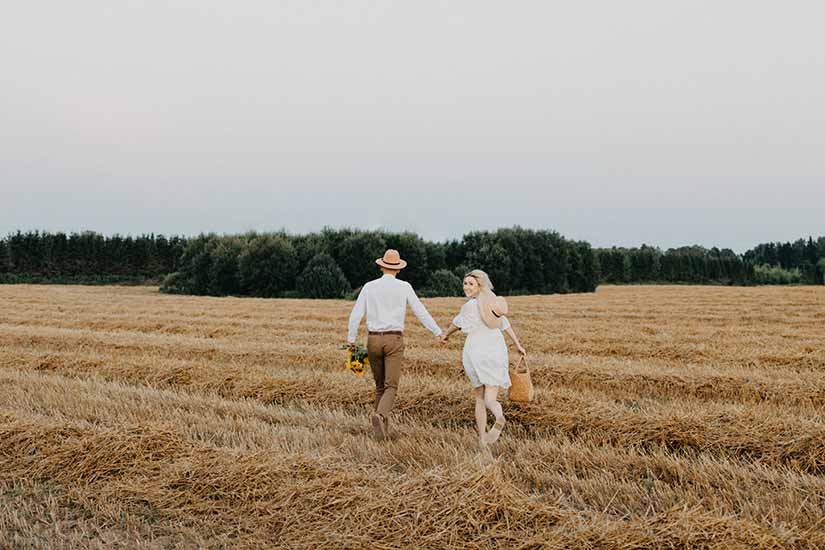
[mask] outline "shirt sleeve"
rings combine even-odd
[[[452,322],[453,325],[462,330],[466,324],[466,321],[463,314],[466,307],[466,302],[460,309],[458,314],[454,318]]]
[[[411,286],[407,284],[407,301],[413,312],[422,324],[436,336],[440,336],[442,332],[441,328],[439,327],[415,293]]]
[[[511,326],[509,321],[507,317],[502,317],[502,323],[500,329],[501,331],[505,331],[509,329]]]
[[[351,312],[348,325],[348,334],[347,341],[350,343],[355,343],[359,326],[366,312],[366,286],[361,291]]]

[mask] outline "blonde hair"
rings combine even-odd
[[[487,273],[479,269],[475,269],[465,274],[465,278],[468,277],[473,277],[478,282],[479,286],[483,289],[493,290],[493,285]]]

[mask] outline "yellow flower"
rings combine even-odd
[[[355,360],[349,363],[348,368],[353,371],[356,375],[361,376],[364,372],[364,364],[357,360]]]
[[[347,352],[347,356],[345,364],[345,368],[351,371],[359,377],[363,375],[366,367],[370,366],[367,357],[366,349],[361,346],[359,346],[356,350],[350,349]]]

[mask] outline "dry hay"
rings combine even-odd
[[[531,353],[539,399],[530,405],[504,404],[511,423],[491,456],[478,452],[472,432],[472,403],[459,363],[461,341],[434,350],[429,335],[410,319],[407,359],[392,437],[382,445],[369,439],[366,416],[372,397],[369,381],[343,371],[338,349],[351,303],[164,296],[145,288],[34,287],[0,285],[0,545],[30,547],[190,547],[391,548],[405,545],[426,548],[817,548],[825,546],[825,355],[822,351],[825,288],[604,287],[597,294],[511,298],[513,324]],[[462,302],[456,298],[426,301],[436,319],[446,324]]]

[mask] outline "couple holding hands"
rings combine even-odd
[[[485,271],[475,270],[466,274],[463,281],[464,294],[470,299],[462,307],[447,331],[442,331],[417,296],[409,283],[397,279],[396,275],[407,265],[396,250],[389,249],[376,262],[383,276],[364,285],[349,317],[348,345],[354,348],[359,325],[366,314],[368,331],[367,351],[376,386],[375,409],[370,419],[375,439],[382,440],[387,436],[389,414],[393,407],[400,378],[404,347],[403,331],[407,304],[423,325],[435,335],[439,344],[445,344],[452,333],[460,330],[467,335],[462,355],[464,371],[475,391],[475,416],[480,445],[484,447],[497,440],[505,424],[502,408],[497,398],[499,389],[510,387],[508,349],[502,333],[506,332],[522,356],[526,353],[506,317],[507,309],[506,301],[492,292],[493,286]],[[487,409],[494,414],[495,424],[487,431]]]

